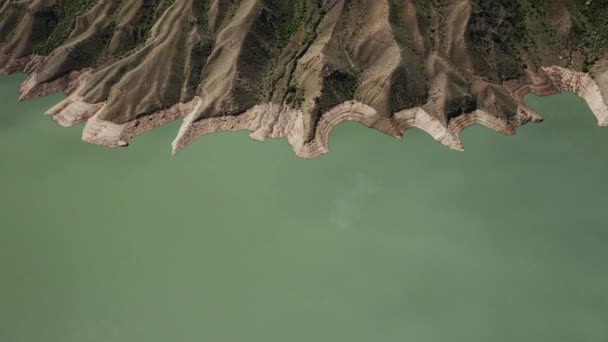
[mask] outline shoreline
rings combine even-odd
[[[166,109],[142,116],[126,123],[120,124],[100,119],[98,115],[105,106],[105,102],[87,103],[78,93],[92,74],[91,68],[71,72],[51,82],[38,83],[36,70],[46,59],[41,56],[29,56],[17,59],[7,55],[0,55],[0,75],[23,72],[28,76],[20,87],[20,101],[64,91],[66,98],[45,112],[60,126],[68,127],[84,122],[82,138],[85,142],[112,147],[124,147],[134,137],[146,131],[179,119],[183,120],[179,130],[172,144],[172,154],[176,153],[198,138],[206,134],[223,131],[249,130],[251,139],[263,141],[269,138],[286,138],[298,157],[310,159],[329,152],[329,137],[333,128],[343,121],[355,121],[400,140],[407,129],[418,128],[430,135],[438,142],[456,151],[463,151],[459,136],[462,130],[472,125],[481,125],[505,135],[513,135],[520,126],[530,122],[542,122],[543,118],[523,104],[523,97],[529,93],[544,96],[570,91],[583,99],[597,118],[599,126],[608,126],[608,107],[604,93],[597,82],[590,75],[556,66],[542,67],[536,72],[530,72],[522,79],[506,82],[502,85],[507,89],[517,105],[517,112],[511,120],[507,121],[480,109],[468,114],[462,114],[444,123],[422,107],[415,107],[394,113],[389,117],[382,116],[373,108],[355,100],[347,101],[335,106],[321,116],[312,139],[305,139],[303,113],[286,105],[267,103],[255,105],[239,115],[213,117],[193,120],[203,100],[198,96],[187,102],[179,102]]]

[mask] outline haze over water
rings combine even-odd
[[[169,145],[179,127],[177,122],[140,135],[125,149],[111,149],[79,142],[82,127],[62,128],[41,114],[61,99],[59,94],[17,104],[17,89],[24,75],[0,77],[0,342],[42,342],[125,341],[131,342],[206,341],[356,342],[385,341],[446,342],[464,341],[604,342],[608,340],[608,220],[605,213],[608,200],[608,129],[600,129],[583,101],[571,93],[542,98],[528,96],[529,105],[547,118],[545,123],[525,125],[511,138],[478,126],[466,129],[462,136],[466,151],[461,154],[447,149],[419,130],[408,130],[402,143],[356,123],[342,123],[331,133],[330,153],[314,160],[297,159],[284,139],[259,143],[249,139],[246,132],[212,134],[202,138],[172,158]]]

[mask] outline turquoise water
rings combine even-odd
[[[608,341],[608,226],[605,207],[608,202],[608,129],[600,129],[583,101],[569,93],[541,99],[530,95],[527,102],[547,118],[546,123],[523,126],[515,137],[506,137],[481,127],[471,127],[462,134],[466,152],[452,152],[418,130],[408,130],[402,143],[352,122],[339,125],[331,134],[330,153],[312,161],[297,159],[284,139],[261,143],[250,140],[245,132],[216,134],[203,137],[175,157],[170,157],[170,143],[178,128],[178,122],[143,134],[126,149],[110,149],[79,142],[81,127],[62,129],[41,113],[61,99],[60,94],[17,104],[17,87],[23,75],[0,77],[0,342],[161,341],[350,341],[468,341]]]

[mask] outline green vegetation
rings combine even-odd
[[[286,16],[275,18],[280,22],[276,33],[276,37],[273,43],[276,49],[282,49],[289,42],[292,37],[300,28],[306,17],[307,11],[307,0],[295,0],[288,3],[287,14]]]
[[[477,52],[474,57],[477,61],[477,66],[493,76],[493,80],[502,81],[518,77],[526,66],[519,56],[526,56],[528,61],[537,66],[549,63],[559,63],[557,57],[564,57],[564,65],[579,65],[584,72],[588,72],[590,67],[604,54],[608,51],[608,0],[565,0],[562,4],[543,0],[520,0],[516,1],[496,0],[477,0],[474,7],[474,14],[470,23],[467,37],[470,48]],[[572,23],[572,30],[568,36],[560,37],[557,31],[564,23],[554,23],[548,14],[557,12],[567,12]]]
[[[218,13],[216,19],[216,21],[220,23],[218,29],[217,27],[217,32],[221,31],[221,29],[225,28],[232,19],[236,13],[236,12],[239,7],[239,1],[231,1],[229,2],[225,1],[222,2],[218,2]]]
[[[422,64],[415,64],[409,62],[408,66],[401,66],[392,74],[390,89],[392,95],[390,101],[390,108],[391,112],[397,112],[409,108],[420,106],[428,101],[428,79],[424,73]]]
[[[5,40],[16,28],[25,14],[26,12],[20,5],[16,5],[11,9],[13,10],[0,13],[0,39]]]
[[[472,96],[467,94],[467,95],[459,97],[455,97],[448,100],[446,104],[446,113],[449,118],[453,118],[461,115],[471,113],[477,109],[477,102],[476,98]]]
[[[403,64],[395,71],[391,77],[391,112],[397,112],[403,109],[418,106],[426,102],[428,98],[428,90],[426,85],[428,80],[424,72],[424,56],[419,55],[414,49],[414,45],[411,37],[405,28],[407,24],[403,14],[402,8],[403,2],[400,0],[391,0],[389,4],[390,7],[389,20],[395,39],[402,48],[400,52],[402,56]],[[425,11],[424,8],[419,14],[417,11],[419,25],[426,20],[419,17]]]
[[[112,22],[96,34],[87,39],[80,42],[77,49],[70,49],[69,53],[70,57],[64,66],[64,70],[77,70],[98,63],[98,59],[102,58],[110,41],[114,34],[116,27],[116,23]]]
[[[319,99],[318,103],[319,107],[322,111],[349,100],[353,99],[356,91],[359,85],[359,81],[357,77],[347,72],[336,69],[330,71],[328,75],[324,78],[323,85],[323,92]]]
[[[258,99],[263,102],[272,101],[276,103],[286,103],[299,108],[303,102],[304,92],[291,83],[300,58],[306,53],[316,37],[317,29],[327,12],[323,6],[322,1],[299,0],[286,3],[285,7],[278,7],[275,13],[284,13],[284,15],[273,17],[277,24],[273,26],[273,40],[270,53],[273,57],[265,73],[261,94]],[[298,30],[307,33],[298,35]]]
[[[591,2],[580,0],[571,0],[570,5],[575,7],[585,18],[578,18],[574,27],[574,32],[579,40],[578,48],[583,54],[583,59],[582,68],[584,72],[588,72],[590,66],[596,62],[600,57],[608,52],[608,1],[604,0],[596,0]]]
[[[14,56],[26,56],[32,52],[45,55],[57,50],[40,68],[38,81],[46,82],[83,68],[94,68],[94,79],[87,81],[86,98],[109,103],[103,113],[120,123],[198,96],[214,96],[198,116],[236,115],[259,103],[287,104],[293,108],[307,107],[307,126],[324,112],[345,101],[357,100],[376,107],[383,116],[426,104],[442,122],[474,110],[478,104],[493,115],[509,119],[515,114],[518,100],[505,81],[522,78],[529,70],[531,77],[540,66],[556,65],[588,71],[602,71],[595,63],[608,49],[608,0],[470,0],[466,2],[439,0],[390,0],[383,2],[356,0],[337,3],[325,0],[196,1],[156,0],[25,0],[5,2],[0,13],[0,38],[4,52]],[[209,86],[224,90],[221,95],[208,90]],[[307,136],[315,132],[313,124],[305,129]]]
[[[473,11],[468,26],[466,38],[470,51],[474,51],[477,67],[489,75],[492,80],[501,82],[507,80],[517,78],[523,75],[523,62],[520,56],[521,47],[530,41],[526,27],[526,13],[520,2],[503,0],[477,0],[474,4]]]
[[[154,25],[166,11],[174,2],[176,0],[155,0],[158,2],[154,5],[148,7],[141,11],[141,16],[136,23],[129,27],[132,33],[128,37],[123,39],[120,46],[114,53],[119,56],[127,53],[142,46],[149,37],[151,30]]]
[[[152,12],[148,12],[146,16],[143,19],[140,25],[140,35],[141,39],[140,44],[146,41],[148,37],[153,26],[166,11],[176,0],[161,0],[157,5]]]
[[[96,0],[58,0],[55,6],[59,15],[56,22],[52,27],[50,33],[46,39],[38,43],[34,48],[33,53],[41,55],[49,55],[53,50],[67,39],[74,28],[76,16],[92,7]]]
[[[303,41],[296,42],[295,37],[298,31],[303,28],[305,24],[310,24],[310,0],[297,0],[295,1],[269,1],[259,8],[256,19],[251,26],[241,48],[241,54],[238,61],[239,75],[250,80],[248,84],[235,82],[235,90],[244,101],[244,103],[269,102],[285,103],[287,95],[286,91],[291,79],[294,68],[297,64],[295,60],[300,50],[303,46]]]
[[[405,18],[403,18],[403,11],[401,11],[401,6],[404,4],[399,0],[390,0],[389,5],[390,6],[389,19],[395,38],[400,44],[412,48],[412,43],[411,38],[405,28]]]
[[[209,29],[209,21],[208,14],[210,6],[210,1],[205,1],[203,2],[197,2],[193,3],[193,15],[195,19],[194,24],[200,25],[208,31]]]
[[[296,86],[292,85],[290,85],[287,90],[287,96],[285,102],[293,108],[300,109],[305,99],[305,94],[303,90]]]

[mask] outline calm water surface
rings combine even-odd
[[[604,342],[608,340],[608,129],[600,129],[584,103],[571,93],[544,98],[528,97],[528,103],[548,118],[545,123],[523,127],[515,137],[506,137],[477,126],[463,132],[464,153],[451,152],[418,130],[408,130],[402,143],[355,123],[340,124],[331,135],[331,153],[311,161],[297,159],[284,139],[260,143],[250,140],[245,132],[213,134],[200,139],[174,158],[170,156],[170,143],[178,128],[178,122],[141,135],[126,149],[109,149],[80,142],[81,127],[62,129],[41,113],[61,99],[61,94],[17,104],[17,87],[23,75],[0,77],[0,341],[13,342],[155,342],[180,341],[249,342],[464,341]]]

